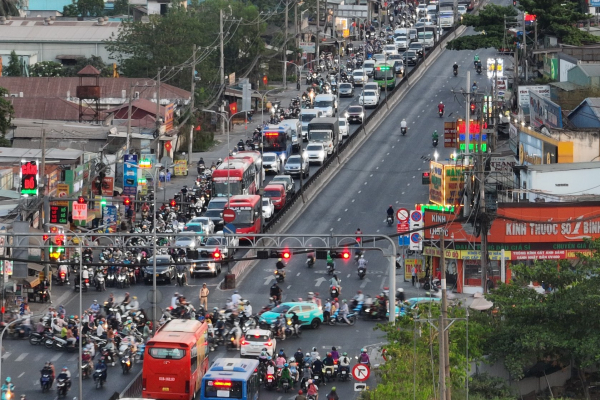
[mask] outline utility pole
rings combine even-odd
[[[132,109],[133,88],[133,84],[131,85],[130,86],[129,96],[128,107],[128,119],[127,128],[126,147],[126,154],[129,154],[130,146],[131,131]],[[158,113],[156,117],[158,120]]]
[[[317,8],[316,34],[315,45],[315,61],[314,70],[316,71],[320,63],[319,62],[319,41],[320,19],[320,0],[316,0]]]
[[[41,192],[41,196],[44,197],[47,186],[46,179],[45,167],[46,163],[46,133],[45,129],[42,129],[42,136],[41,147],[42,145],[41,151],[42,149],[40,172],[41,170],[41,181],[43,188]],[[49,211],[49,207],[47,210],[45,206],[46,202],[45,200],[42,204],[42,210],[43,220],[42,218],[43,223],[47,223],[49,220],[49,215],[47,214]],[[47,270],[45,272],[45,277],[48,277]]]
[[[441,281],[442,295],[442,312],[439,318],[438,332],[439,348],[439,380],[440,400],[449,400],[446,396],[448,388],[446,386],[446,334],[445,323],[447,316],[446,291],[446,284],[445,251],[444,235],[443,230],[440,236],[440,247],[441,253],[439,266],[441,275],[440,277]]]
[[[463,166],[467,167],[470,165],[469,156],[468,158],[470,141],[469,135],[470,109],[470,71],[467,71],[466,80],[466,94],[467,92],[466,99],[465,124],[465,152],[463,156]],[[463,213],[464,217],[469,217],[471,212],[471,200],[470,196],[471,190],[470,184],[471,180],[469,179],[465,179],[465,189],[463,199]]]
[[[294,26],[295,44],[295,48],[298,49],[299,47],[299,36],[300,28],[298,22],[298,1],[295,1],[294,6]]]
[[[219,34],[220,40],[220,82],[221,88],[224,94],[224,46],[223,23],[223,10],[220,10],[220,36]],[[225,129],[224,118],[221,118],[221,134],[225,134]]]
[[[160,68],[158,69],[157,82],[157,109],[156,114],[157,136],[156,160],[157,164],[158,163],[160,162],[159,158],[160,146],[160,130],[161,126],[160,119],[161,119],[160,112],[160,93],[161,73],[162,69]],[[156,192],[154,195],[157,196]]]
[[[193,48],[192,62],[191,81],[191,93],[190,114],[190,118],[193,118],[194,114],[195,102],[195,82],[196,52],[196,46],[194,43]],[[193,122],[190,131],[188,147],[188,169],[190,166],[192,161],[193,143],[193,139],[194,125]]]
[[[479,135],[478,167],[479,199],[478,219],[480,224],[481,244],[481,270],[482,292],[487,294],[487,220],[485,196],[485,185],[484,160],[482,146],[482,134]],[[481,120],[481,126],[483,126],[483,114]],[[482,105],[482,111],[483,109],[483,103]]]
[[[288,29],[288,9],[289,1],[285,0],[285,23],[283,51],[283,88],[287,90],[287,51]]]
[[[526,34],[526,30],[525,13],[523,13],[523,63],[525,76],[525,80],[527,80],[527,55]]]

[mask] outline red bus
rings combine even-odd
[[[236,212],[236,216],[233,224],[236,228],[236,233],[261,233],[261,223],[262,207],[259,195],[237,195],[230,198],[228,203],[225,208],[230,208]]]
[[[261,175],[262,163],[262,158],[260,152],[252,150],[242,151],[238,152],[234,155],[225,159],[245,159],[249,161],[254,165],[256,173],[255,184],[257,191],[261,184],[260,179]],[[264,180],[264,174],[263,175],[263,182]]]
[[[213,197],[223,197],[231,195],[255,194],[258,189],[257,185],[256,170],[254,165],[251,160],[242,158],[240,159],[233,159],[228,157],[224,161],[212,174],[212,179]]]
[[[200,389],[200,383],[209,366],[208,355],[209,351],[208,342],[208,323],[194,320],[175,319],[168,322],[157,331],[155,336],[146,343],[143,365],[142,380],[142,397],[146,398],[166,400],[191,400]]]

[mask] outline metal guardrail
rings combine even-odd
[[[274,228],[277,224],[293,206],[298,201],[302,198],[302,191],[304,191],[316,182],[324,172],[330,167],[332,163],[337,162],[338,156],[344,154],[350,144],[357,138],[361,131],[365,129],[366,125],[376,117],[384,108],[387,112],[386,104],[389,98],[399,91],[402,86],[408,81],[424,63],[431,53],[447,38],[453,33],[456,27],[454,27],[440,37],[436,44],[429,50],[413,69],[404,75],[393,90],[389,91],[383,102],[378,105],[369,116],[367,116],[354,132],[340,145],[333,151],[332,155],[327,158],[323,164],[309,179],[305,181],[303,186],[271,220],[264,226],[264,233],[267,233]]]
[[[137,375],[120,394],[120,398],[142,398],[142,371],[140,370]]]

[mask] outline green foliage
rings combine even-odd
[[[439,351],[438,342],[438,332],[426,323],[415,323],[414,316],[409,315],[398,319],[396,325],[377,325],[385,333],[388,343],[385,347],[392,358],[381,366],[379,372],[379,383],[371,390],[363,394],[363,400],[412,399],[415,391],[418,400],[428,400],[434,398],[438,389],[434,389],[434,382],[437,384],[439,367],[438,360]],[[456,388],[461,388],[465,386],[466,373],[466,322],[458,319],[449,330],[451,380],[448,384]],[[469,359],[476,359],[482,356],[483,342],[489,336],[491,328],[491,319],[487,314],[481,313],[469,316]],[[426,304],[420,306],[418,311],[422,318],[428,318],[437,321],[440,314],[439,303],[432,303],[431,307]],[[448,314],[449,318],[465,318],[465,306],[449,307]],[[413,384],[413,378],[416,382],[416,389]]]
[[[0,134],[2,135],[2,139],[4,139],[4,135],[7,133],[11,126],[11,122],[14,115],[14,109],[11,102],[7,100],[5,96],[9,94],[8,90],[4,88],[0,87]]]
[[[515,398],[507,384],[506,381],[500,378],[490,376],[486,373],[474,375],[470,380],[469,385],[469,395],[482,398],[483,399],[508,398]]]
[[[557,36],[559,40],[567,44],[576,45],[580,45],[587,42],[591,43],[599,41],[598,37],[589,34],[578,29],[574,24],[578,21],[590,18],[591,16],[587,14],[587,4],[578,1],[550,0],[519,0],[520,9],[537,16],[538,30],[542,33],[551,34]]]
[[[494,4],[488,4],[477,14],[464,14],[461,24],[467,26],[473,27],[476,32],[479,32],[479,35],[462,36],[449,42],[447,48],[453,50],[473,50],[481,48],[502,48],[506,45],[512,45],[512,43],[503,44],[504,38],[504,19],[500,16],[514,17],[518,14],[514,7],[510,6],[505,7]]]
[[[63,15],[69,17],[76,17],[80,16],[85,17],[96,17],[104,15],[104,0],[72,0],[74,4],[68,5],[63,7]]]
[[[19,16],[18,8],[17,7],[17,1],[13,0],[0,0],[0,16]]]
[[[129,2],[128,0],[115,0],[114,3],[114,9],[112,13],[114,15],[129,15],[130,11],[130,7]]]
[[[489,353],[494,359],[504,359],[506,368],[517,379],[523,377],[526,370],[538,361],[543,361],[564,367],[570,363],[579,370],[597,364],[600,359],[600,338],[597,334],[600,330],[600,321],[597,317],[600,312],[600,296],[597,291],[600,284],[600,240],[589,242],[592,256],[581,256],[577,262],[572,263],[565,260],[559,263],[552,261],[537,262],[532,266],[516,265],[511,268],[516,277],[512,283],[500,286],[488,296],[498,310],[494,329],[486,346]],[[530,281],[543,282],[554,289],[549,293],[541,294],[526,286]],[[583,374],[579,374],[584,387],[587,388]]]
[[[73,77],[78,75],[76,74],[86,66],[90,65],[98,69],[101,73],[101,77],[111,77],[113,69],[112,65],[107,65],[102,59],[102,57],[96,56],[92,56],[88,58],[83,57],[79,58],[74,65],[63,66],[63,76],[68,76]]]
[[[56,62],[50,61],[43,61],[37,63],[30,67],[30,77],[58,77],[63,76],[63,68],[61,64]]]
[[[17,55],[14,50],[10,53],[9,61],[8,65],[4,71],[4,75],[6,76],[17,77],[22,76],[22,62]]]
[[[226,16],[224,24],[225,40],[224,52],[225,64],[225,75],[235,72],[238,77],[246,73],[253,66],[257,65],[256,58],[262,51],[264,46],[260,35],[264,30],[264,24],[248,23],[250,21],[258,21],[259,12],[257,6],[239,1],[208,0],[198,4],[191,4],[187,9],[174,5],[170,8],[166,15],[150,15],[150,23],[130,21],[124,22],[118,34],[109,41],[107,46],[112,58],[116,59],[124,76],[132,77],[155,77],[160,68],[181,65],[181,71],[177,73],[163,71],[163,76],[169,75],[168,83],[183,88],[189,89],[191,84],[191,71],[190,58],[192,54],[192,43],[200,47],[196,57],[202,61],[196,65],[196,69],[201,80],[198,85],[198,89],[205,88],[205,98],[212,99],[219,92],[219,9],[231,11],[232,15]],[[242,23],[230,22],[234,18],[238,21],[242,18]]]

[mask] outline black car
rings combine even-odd
[[[167,254],[158,254],[156,260],[156,278],[157,282],[162,281],[166,283],[170,283],[175,276],[175,264],[171,256]],[[151,284],[153,281],[153,257],[148,258],[148,264],[144,268],[144,278],[145,284]]]
[[[347,119],[349,123],[362,123],[365,115],[364,114],[364,110],[362,106],[350,106],[347,111]]]
[[[408,50],[412,50],[412,51],[416,52],[418,57],[422,59],[423,55],[424,48],[422,43],[414,42],[412,43],[411,43]]]
[[[214,223],[215,227],[215,231],[219,231],[222,230],[224,225],[224,221],[222,216],[223,212],[223,209],[209,209],[202,215],[210,219]]]
[[[394,73],[397,75],[404,75],[405,70],[403,61],[399,59],[395,60],[393,62]]]
[[[416,65],[417,63],[418,56],[416,52],[412,50],[408,50],[403,54],[404,62],[407,65]]]

